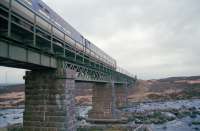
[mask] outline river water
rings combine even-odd
[[[10,125],[21,123],[23,123],[23,113],[24,109],[1,109],[0,112],[0,128],[9,126]]]
[[[149,110],[168,109],[173,109],[190,108],[194,108],[194,107],[198,110],[200,110],[200,99],[194,99],[192,100],[180,100],[164,102],[156,102],[137,104],[131,107],[127,108],[124,109],[125,112],[141,112]],[[176,119],[172,121],[164,123],[165,124],[151,124],[150,127],[151,127],[153,131],[200,131],[200,125],[196,125],[190,124],[194,121],[200,121],[200,117],[198,114],[197,117],[193,118],[189,117],[185,117],[181,119]],[[23,113],[24,109],[0,109],[0,128],[19,123],[23,123]],[[80,106],[82,107],[77,107],[77,115],[84,117],[88,117],[87,116],[88,111],[93,107],[89,106]]]
[[[174,109],[191,108],[196,107],[194,108],[200,109],[200,99],[193,99],[189,100],[177,100],[173,101],[159,102],[153,102],[143,103],[133,104],[131,107],[127,108],[124,109],[125,112],[143,112],[153,110],[157,110]]]
[[[0,109],[0,129],[6,127],[8,127],[10,125],[23,123],[23,115],[24,109]],[[93,107],[90,106],[81,106],[76,108],[77,115],[78,115],[85,118],[85,117],[89,117],[87,115],[88,111]]]
[[[187,109],[192,108],[196,108],[199,112],[200,110],[200,99],[192,99],[190,100],[178,100],[174,101],[158,102],[140,103],[134,105],[128,108],[125,108],[124,111],[127,112],[143,112],[155,110],[175,109],[183,109],[183,108]],[[192,118],[188,116],[183,118],[179,119],[178,118],[172,121],[167,122],[163,124],[151,124],[150,126],[153,131],[200,131],[200,126],[199,124],[197,125],[192,124],[193,121],[197,121],[200,122],[200,115],[198,115],[194,118]]]
[[[153,131],[200,131],[200,125],[194,125],[190,123],[193,121],[200,121],[200,117],[199,114],[196,118],[192,118],[188,116],[181,119],[177,119],[173,121],[167,122],[168,123],[153,125],[155,124],[150,125]]]

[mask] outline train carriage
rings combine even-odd
[[[27,21],[23,23],[23,21],[17,20],[16,25],[18,21],[19,22],[25,26],[30,32],[34,31],[32,26],[33,26],[34,22],[35,22],[37,27],[37,31],[36,31],[39,36],[47,41],[51,41],[51,35],[53,35],[53,41],[55,45],[59,47],[64,47],[63,42],[76,49],[76,51],[85,53],[88,56],[98,60],[99,61],[112,68],[112,69],[116,69],[116,60],[111,57],[104,52],[91,42],[85,38],[61,17],[56,13],[41,0],[12,0],[12,11],[18,15],[26,19]],[[0,3],[4,6],[8,8],[9,8],[9,0],[1,0]],[[40,17],[35,17],[36,15],[35,14]]]

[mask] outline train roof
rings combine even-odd
[[[31,3],[31,7],[34,11],[38,12],[42,12],[43,16],[44,14],[46,18],[47,16],[47,19],[51,20],[51,22],[53,22],[56,26],[58,28],[64,32],[76,41],[82,44],[83,44],[83,39],[87,40],[91,45],[92,43],[95,47],[99,48],[97,46],[88,40],[83,37],[80,33],[67,22],[58,14],[46,4],[41,0],[16,0],[21,3],[21,2],[24,3],[22,2],[27,2]],[[98,49],[106,55],[113,60],[114,60],[113,58],[108,55],[108,54],[103,51],[104,50]]]
[[[83,36],[75,29],[67,22],[59,15],[54,11],[46,4],[41,0],[29,0],[32,4],[32,9],[36,11],[36,12],[40,12],[42,11],[44,15],[45,12],[45,16],[46,16],[53,22],[57,25],[58,28],[67,34],[74,39],[80,43],[82,43],[82,38]]]

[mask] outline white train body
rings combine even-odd
[[[111,57],[88,40],[85,38],[69,24],[61,17],[56,13],[41,0],[12,0],[12,11],[33,23],[35,21],[37,26],[38,26],[50,34],[53,33],[54,37],[55,36],[62,41],[64,41],[70,45],[78,50],[78,51],[86,53],[89,56],[99,60],[113,69],[116,69],[116,60]],[[0,0],[1,4],[7,7],[9,7],[9,0]],[[34,17],[35,15],[33,14],[37,14],[41,17]],[[56,44],[59,45],[59,44],[60,43]],[[53,29],[52,27],[53,24]],[[60,46],[62,45],[61,43]]]

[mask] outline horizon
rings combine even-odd
[[[24,82],[23,78],[25,75],[25,71],[27,71],[23,69],[13,68],[6,67],[0,66],[0,85],[5,84],[24,84],[25,80]],[[143,79],[138,76],[137,77],[138,80],[157,80],[170,78],[181,77],[179,78],[184,77],[196,77],[200,76],[200,75],[183,75],[181,76],[170,76],[157,78]],[[12,72],[15,71],[18,73],[16,75],[16,72],[14,76]],[[7,83],[6,80],[6,71],[7,73]],[[5,70],[2,70],[3,69]]]
[[[108,54],[116,59],[119,66],[124,68],[141,79],[155,79],[178,76],[196,76],[200,75],[200,69],[199,71],[200,62],[198,57],[200,54],[199,50],[200,48],[199,40],[200,42],[200,25],[199,27],[200,19],[199,15],[200,9],[200,1],[196,0],[189,0],[176,1],[172,0],[162,1],[157,0],[149,1],[138,0],[134,1],[128,1],[112,0],[108,1],[104,0],[86,0],[83,2],[71,0],[67,1],[59,0],[56,2],[49,0],[42,0],[71,25],[93,43],[102,49]],[[21,71],[10,69],[12,73],[11,77],[16,76],[16,73]],[[0,67],[0,75],[4,73],[4,68]],[[11,78],[11,81],[21,81],[21,79]],[[22,78],[23,72],[17,76]],[[0,81],[5,81],[5,78],[1,78]]]

